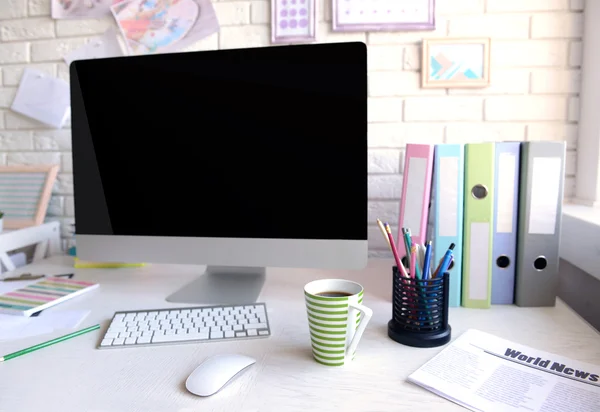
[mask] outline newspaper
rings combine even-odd
[[[600,366],[580,362],[511,342],[477,330],[468,330],[448,347],[408,377],[408,380],[468,409],[475,411],[492,412],[528,411],[541,412],[600,412]]]

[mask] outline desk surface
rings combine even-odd
[[[266,302],[272,330],[271,338],[244,341],[101,350],[95,349],[114,312],[121,310],[140,310],[178,306],[165,301],[165,297],[196,277],[203,268],[191,266],[154,265],[142,268],[122,269],[76,269],[76,278],[101,282],[99,289],[49,310],[92,309],[81,328],[101,322],[101,330],[32,353],[0,365],[0,411],[122,412],[261,411],[437,411],[460,411],[464,409],[406,381],[407,376],[443,348],[419,349],[399,345],[388,338],[386,326],[391,314],[391,260],[372,260],[363,272],[286,269],[269,270],[260,301]],[[453,339],[469,328],[479,329],[513,341],[587,362],[600,364],[600,335],[559,300],[555,308],[520,308],[513,306],[497,306],[487,310],[451,308],[450,317]],[[359,346],[355,360],[345,367],[325,367],[312,360],[302,289],[305,283],[315,278],[341,277],[358,281],[366,287],[364,303],[375,312]],[[256,358],[258,362],[213,397],[199,398],[187,392],[184,386],[185,379],[206,357],[218,353],[241,353]],[[22,268],[21,272],[57,274],[72,271],[71,258],[59,256]],[[54,337],[46,336],[0,343],[0,353],[5,354]]]

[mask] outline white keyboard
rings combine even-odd
[[[262,338],[270,336],[270,329],[264,302],[246,305],[163,309],[123,312],[116,312],[99,346],[99,349],[147,346],[152,345],[231,340],[255,338]]]

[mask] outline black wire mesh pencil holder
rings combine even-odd
[[[402,276],[397,267],[393,266],[393,295],[392,318],[388,323],[388,336],[393,340],[404,345],[423,348],[440,346],[449,342],[451,338],[451,328],[448,323],[449,301],[449,273],[447,272],[441,277],[425,280],[421,279],[409,278]]]

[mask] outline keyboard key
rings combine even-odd
[[[257,334],[262,335],[269,335],[269,331],[267,330],[261,330],[257,332],[259,333]]]
[[[236,337],[243,337],[247,336],[246,333],[247,332],[243,332],[244,331],[240,332],[236,332]]]
[[[142,336],[137,339],[137,344],[146,344],[151,342],[152,337],[150,336]]]
[[[235,337],[235,332],[231,330],[227,331],[225,331],[224,334],[225,338],[231,338]]]
[[[136,343],[137,338],[129,337],[131,338],[126,338],[125,340],[125,344],[127,345],[131,345]]]
[[[118,337],[118,333],[116,332],[114,332],[108,331],[105,335],[104,337],[108,339],[113,339]]]
[[[248,336],[257,336],[257,330],[255,329],[251,329],[247,330],[247,332]]]
[[[114,340],[110,338],[106,338],[102,340],[101,345],[102,346],[111,346],[113,341]]]
[[[211,339],[218,339],[223,338],[224,335],[222,331],[212,331],[211,329],[210,338]]]
[[[236,331],[242,331],[244,329],[243,325],[233,325],[233,330]]]
[[[152,343],[156,343],[177,342],[188,341],[193,340],[187,335],[156,335],[152,337]]]
[[[112,344],[113,346],[122,345],[124,344],[125,340],[124,338],[117,338],[113,340]]]
[[[265,329],[268,327],[266,323],[257,323],[255,324],[250,324],[244,325],[244,326],[246,330],[253,329]]]

